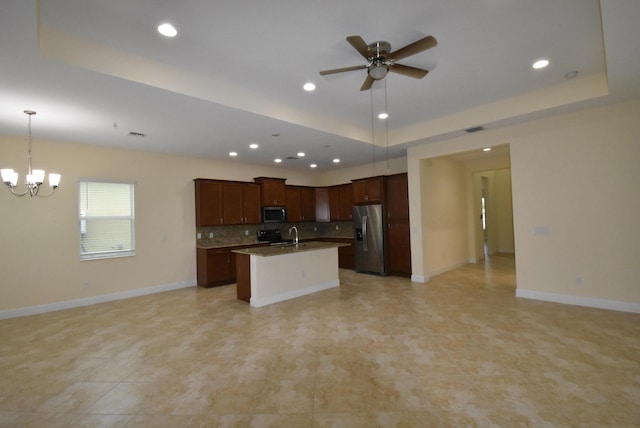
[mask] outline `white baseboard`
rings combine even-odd
[[[413,282],[424,283],[428,282],[430,278],[428,276],[418,275],[413,275],[412,273],[411,277],[411,281]]]
[[[325,283],[312,286],[301,289],[294,290],[262,298],[250,297],[250,305],[253,307],[260,307],[279,302],[314,293],[341,285],[339,279]]]
[[[611,310],[635,313],[640,313],[640,303],[601,299],[585,297],[581,296],[567,295],[529,290],[517,288],[516,291],[516,297],[566,304]]]
[[[14,309],[0,310],[0,319],[8,319],[68,309],[102,303],[168,291],[194,286],[198,283],[195,279],[182,281],[175,283],[130,290],[109,294],[47,304]]]

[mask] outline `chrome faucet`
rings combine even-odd
[[[294,226],[289,229],[289,236],[291,236],[292,231],[295,231],[295,237],[294,241],[295,245],[298,245],[299,240],[298,237],[298,231],[296,226]]]

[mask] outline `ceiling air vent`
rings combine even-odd
[[[466,129],[465,128],[465,132],[469,133],[473,133],[481,131],[485,129],[484,127],[480,126],[470,128]]]
[[[131,131],[128,135],[130,136],[137,137],[145,137],[146,135],[146,134],[138,132]]]

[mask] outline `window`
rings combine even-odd
[[[134,205],[134,183],[119,182],[79,181],[79,220],[80,242],[80,256],[81,260],[131,256],[135,255],[135,242],[134,228],[135,224]]]

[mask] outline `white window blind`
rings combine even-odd
[[[92,181],[79,181],[79,219],[80,241],[80,256],[81,260],[129,256],[135,255],[135,242],[134,187],[134,183]]]

